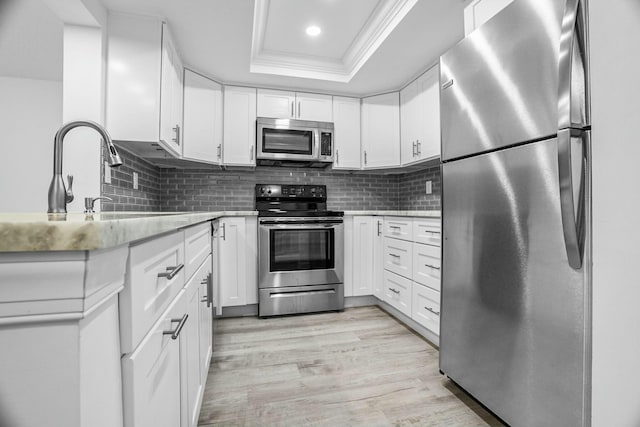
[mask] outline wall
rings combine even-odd
[[[161,170],[142,159],[120,148],[119,153],[123,163],[119,168],[111,168],[111,184],[105,184],[102,178],[102,196],[111,197],[112,201],[102,201],[102,207],[96,202],[96,211],[161,211]],[[138,172],[138,189],[133,189],[133,171]],[[103,151],[103,159],[106,158],[106,147]],[[104,160],[102,166],[102,175],[104,178]]]
[[[62,121],[62,82],[16,78],[0,77],[0,125],[2,132],[3,165],[0,169],[0,212],[46,212],[48,205],[47,199],[48,189],[52,176],[53,154],[53,138]]]
[[[123,162],[121,168],[111,169],[112,184],[102,184],[102,194],[112,198],[112,202],[104,201],[102,211],[201,211],[224,210],[254,210],[254,185],[264,183],[305,184],[325,184],[328,189],[328,208],[334,210],[415,210],[440,209],[440,166],[432,165],[411,173],[391,175],[369,173],[306,169],[260,167],[255,170],[222,170],[216,166],[206,169],[161,169],[124,150],[119,149]],[[139,172],[139,189],[133,190],[133,171]],[[428,196],[425,192],[425,180],[431,180],[433,193]]]

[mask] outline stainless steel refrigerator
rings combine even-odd
[[[441,95],[443,208],[443,267],[440,370],[512,426],[577,426],[589,424],[590,314],[590,139],[588,81],[588,52],[585,1],[572,0],[516,0],[441,57]]]

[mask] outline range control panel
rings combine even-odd
[[[257,184],[255,192],[256,199],[272,198],[303,199],[326,199],[326,185],[284,185],[262,184]]]

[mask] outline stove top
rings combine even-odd
[[[269,184],[257,184],[255,188],[255,196],[256,210],[258,210],[258,216],[265,217],[340,217],[345,214],[341,211],[333,211],[327,210],[326,202],[327,196],[326,185],[291,185]]]

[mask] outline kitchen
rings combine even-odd
[[[184,112],[158,106],[168,98],[162,95],[183,90],[178,78],[162,82],[161,94],[155,88],[149,99],[143,84],[148,80],[150,86],[161,87],[159,65],[171,64],[179,75],[179,53],[192,68],[208,43],[191,43],[190,24],[170,28],[175,44],[162,51],[164,29],[181,15],[168,5],[166,11],[151,8],[145,1],[131,6],[138,16],[106,12],[122,1],[71,1],[63,8],[55,1],[21,2],[30,6],[45,4],[58,20],[57,38],[41,37],[37,43],[64,41],[64,57],[29,57],[37,73],[27,77],[18,60],[30,56],[24,37],[7,51],[16,61],[7,61],[1,91],[12,101],[2,106],[2,119],[9,118],[4,146],[10,160],[3,169],[1,212],[46,212],[45,194],[51,178],[51,139],[60,125],[73,120],[92,120],[106,124],[124,164],[119,170],[102,164],[109,160],[93,130],[76,129],[64,139],[64,174],[73,173],[76,200],[70,204],[67,222],[41,225],[37,216],[4,214],[0,230],[2,253],[2,407],[19,417],[13,425],[30,425],[52,419],[27,410],[23,395],[42,390],[42,398],[35,399],[64,409],[70,418],[60,418],[62,425],[130,425],[136,359],[120,355],[135,355],[141,344],[154,342],[156,321],[177,294],[193,300],[210,294],[210,282],[220,278],[224,285],[234,282],[236,293],[227,293],[228,300],[199,303],[189,318],[201,318],[200,331],[207,331],[206,306],[219,304],[228,308],[226,315],[256,315],[257,247],[219,246],[257,233],[258,217],[255,211],[256,184],[326,185],[326,207],[345,212],[345,306],[376,304],[438,346],[438,334],[402,313],[402,303],[375,296],[376,276],[399,277],[413,286],[418,280],[397,271],[364,269],[358,262],[376,266],[374,236],[383,233],[396,248],[439,246],[420,243],[416,234],[402,231],[403,221],[413,227],[439,217],[424,213],[442,208],[445,237],[460,227],[447,231],[448,221],[460,220],[459,205],[440,205],[443,184],[444,202],[457,200],[446,191],[447,181],[442,182],[439,152],[420,158],[420,148],[415,137],[403,141],[403,135],[412,135],[411,105],[402,102],[414,82],[464,35],[465,13],[472,2],[433,2],[433,12],[452,13],[457,24],[454,32],[444,26],[430,45],[410,44],[405,65],[395,78],[405,80],[390,84],[379,79],[377,88],[365,80],[383,57],[374,53],[353,78],[359,89],[321,90],[322,82],[345,76],[279,77],[281,84],[254,83],[247,77],[219,77],[211,70],[208,77],[216,126],[213,129],[215,144],[208,144],[206,153],[177,154],[176,144],[186,151],[189,139],[189,86],[185,87]],[[593,145],[591,147],[591,238],[581,247],[591,250],[584,267],[591,293],[585,296],[584,386],[582,425],[638,425],[640,418],[634,385],[640,378],[637,361],[640,348],[631,328],[639,321],[634,298],[638,293],[632,269],[638,232],[630,225],[633,209],[639,206],[634,192],[637,173],[633,163],[638,149],[631,141],[639,89],[635,80],[640,62],[634,53],[639,7],[633,1],[619,1],[615,6],[596,0],[588,2],[590,100]],[[289,96],[284,105],[298,111],[307,94],[333,95],[333,123],[336,125],[334,169],[255,167],[255,125],[261,90],[263,95]],[[160,255],[169,267],[184,258],[184,268],[167,270],[166,295],[146,307],[144,314],[134,310],[149,289],[128,286],[136,261]],[[434,27],[445,16],[425,13],[430,2],[382,2],[399,14],[404,5],[405,19],[398,17],[388,37],[426,20]],[[357,161],[339,171],[349,147],[340,145],[340,119],[350,112],[360,114],[361,125],[350,130],[361,134],[351,152]],[[263,2],[233,2],[243,15],[242,42],[246,53],[255,40],[251,40],[255,17],[267,16]],[[230,12],[229,2],[214,2],[210,7],[220,7],[217,25],[236,37],[241,28],[224,14]],[[512,419],[478,393],[471,392],[512,425],[553,425],[537,419]],[[190,321],[172,322],[173,316],[159,329],[174,330],[177,336],[181,325],[189,338],[198,334]],[[85,222],[83,198],[105,196],[114,199],[97,201],[93,222]],[[336,98],[356,98],[360,108],[336,115]],[[108,211],[160,211],[163,214],[118,220],[118,214]],[[442,75],[434,86],[436,95],[457,89],[456,79],[446,88]],[[187,364],[185,377],[201,375],[207,361],[207,353],[199,355],[200,374],[188,371],[195,365]],[[443,291],[447,289],[447,243],[443,242]],[[69,386],[68,396],[55,395],[56,403],[46,391]],[[199,223],[216,218],[213,237]],[[551,300],[549,316],[553,319],[563,309]],[[25,378],[42,378],[42,387],[34,388]],[[182,211],[209,211],[209,214],[171,215]],[[454,171],[455,160],[448,165],[443,142],[444,168]],[[27,23],[39,13],[36,9],[25,12]],[[56,325],[50,330],[36,326],[48,320]],[[181,126],[170,125],[173,117],[185,117]],[[244,144],[229,144],[227,131]],[[7,16],[11,2],[2,5],[0,16]],[[69,340],[63,350],[55,343],[61,337]],[[37,356],[52,354],[45,367]],[[255,75],[267,79],[264,63]],[[165,357],[183,357],[174,347]],[[440,368],[455,379],[455,367]],[[221,49],[230,60],[239,53]],[[40,353],[26,354],[37,342]],[[210,157],[195,168],[192,160]],[[95,374],[95,365],[110,382]],[[467,186],[482,190],[480,181]],[[526,89],[507,86],[513,93]],[[534,183],[546,190],[547,181]],[[16,21],[2,21],[0,29]],[[199,77],[207,61],[200,62]],[[236,106],[235,114],[223,114]],[[182,381],[182,372],[173,381]]]

